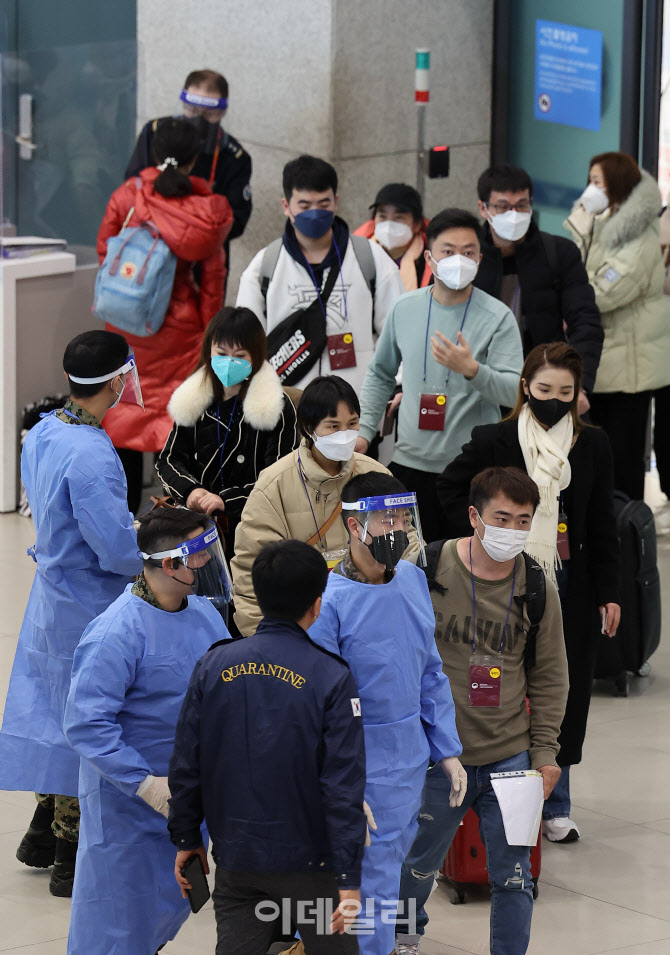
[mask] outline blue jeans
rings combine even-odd
[[[529,941],[533,902],[533,885],[530,869],[530,847],[509,846],[506,840],[500,808],[490,781],[490,773],[530,769],[529,754],[524,752],[513,757],[483,766],[465,766],[468,778],[467,792],[462,806],[455,808],[449,806],[450,782],[438,763],[428,771],[423,791],[418,833],[402,867],[399,897],[402,904],[399,912],[407,912],[411,899],[416,903],[416,935],[404,935],[413,928],[397,919],[396,934],[401,941],[412,942],[424,934],[428,918],[424,907],[432,888],[434,876],[441,867],[448,849],[461,821],[468,809],[473,808],[479,816],[481,837],[486,850],[489,879],[491,887],[490,944],[491,955],[525,955]]]
[[[566,766],[562,768],[559,779],[547,800],[545,801],[543,809],[543,819],[554,819],[558,818],[569,817],[571,809],[570,786],[570,767]]]

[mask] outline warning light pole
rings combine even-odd
[[[415,100],[417,107],[418,130],[417,153],[417,188],[423,203],[424,199],[425,152],[426,107],[429,101],[429,85],[430,51],[426,49],[417,49],[416,54],[415,77]]]

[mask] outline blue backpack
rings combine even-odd
[[[134,211],[132,207],[119,234],[108,239],[106,255],[96,277],[93,311],[97,317],[123,331],[142,337],[152,336],[162,327],[172,294],[177,260],[161,237],[155,225],[148,220],[137,227],[126,227]],[[138,190],[140,181],[136,180]]]

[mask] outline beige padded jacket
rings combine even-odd
[[[261,472],[244,508],[235,536],[235,555],[231,563],[235,592],[235,621],[242,635],[248,636],[254,633],[262,617],[254,595],[251,578],[251,569],[255,558],[264,546],[277,540],[292,539],[307,541],[324,525],[340,501],[341,490],[354,473],[358,475],[372,471],[390,474],[387,468],[367,456],[355,453],[336,476],[328,475],[315,461],[304,438],[300,447]],[[348,542],[348,533],[339,515],[322,539],[327,552],[345,548]],[[303,486],[298,465],[299,458],[305,482]]]
[[[595,217],[585,211],[578,201],[564,225],[572,234],[580,249],[602,318],[605,335],[603,349],[594,389],[596,393],[624,392],[635,393],[670,385],[670,309],[663,292],[664,266],[659,243],[659,218],[661,199],[657,182],[643,170],[642,179],[618,209]]]

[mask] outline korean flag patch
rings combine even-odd
[[[361,706],[359,698],[352,698],[351,701],[352,709],[354,717],[361,717]]]

